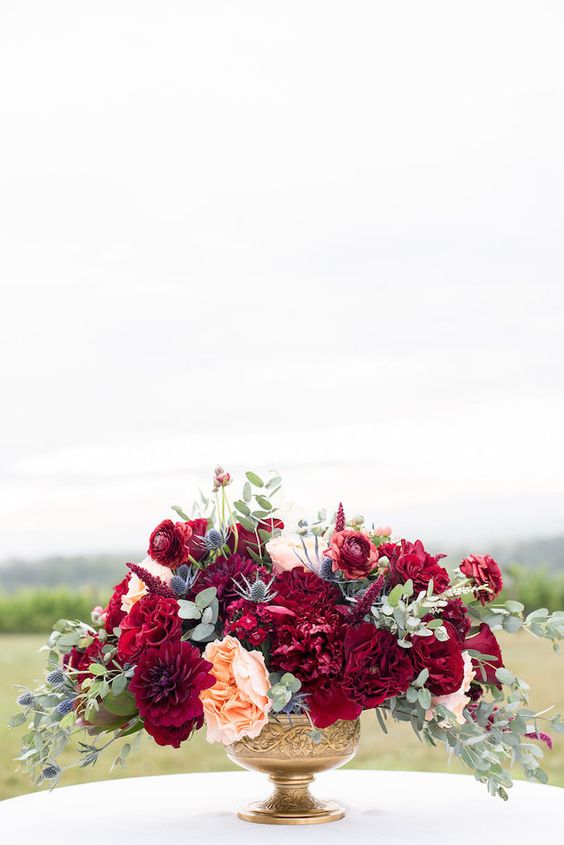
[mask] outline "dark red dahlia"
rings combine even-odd
[[[498,596],[502,589],[503,585],[503,580],[501,571],[498,565],[490,555],[471,555],[464,559],[460,566],[461,572],[474,582],[476,587],[485,587],[488,589],[476,589],[474,592],[475,597],[484,605]]]
[[[493,659],[487,659],[481,664],[474,658],[472,659],[473,667],[476,673],[475,678],[475,683],[483,683],[492,684],[499,688],[502,686],[495,676],[496,669],[504,667],[501,650],[498,641],[489,627],[486,623],[482,623],[479,627],[478,632],[469,637],[464,641],[464,650],[470,649],[485,655],[490,655]]]
[[[127,593],[130,575],[128,573],[121,582],[114,587],[114,591],[107,606],[104,611],[105,615],[105,628],[108,633],[112,633],[114,628],[118,627],[126,614],[121,608],[122,597]]]
[[[282,530],[285,524],[279,519],[268,518],[260,522],[258,526],[257,532],[250,531],[237,522],[237,543],[235,532],[231,531],[228,541],[229,548],[234,552],[236,547],[236,553],[240,555],[250,557],[248,549],[251,549],[253,553],[262,558],[264,547],[272,535],[275,530]],[[259,533],[262,532],[267,532],[269,536],[264,536]]]
[[[191,598],[204,589],[211,587],[215,587],[217,591],[217,596],[219,603],[222,608],[238,597],[235,587],[238,583],[242,583],[241,575],[244,575],[248,580],[253,581],[259,568],[253,561],[238,554],[234,554],[227,557],[219,557],[212,563],[200,572],[192,592]]]
[[[162,521],[153,531],[150,537],[148,555],[155,561],[171,568],[175,568],[187,562],[190,554],[190,543],[193,532],[189,522],[180,522],[174,523],[169,519]]]
[[[202,691],[214,685],[217,680],[211,673],[212,664],[202,658],[197,648],[186,642],[165,642],[160,648],[148,648],[142,653],[129,686],[148,731],[154,736],[158,734],[163,739],[181,742],[196,727],[200,726],[203,715],[203,706],[199,696]]]
[[[182,622],[178,615],[178,602],[174,599],[166,598],[156,595],[147,595],[134,604],[129,614],[121,621],[121,633],[118,643],[118,655],[121,660],[134,663],[145,648],[158,647],[168,641],[179,640],[182,635]]]
[[[449,573],[437,562],[445,556],[441,554],[433,556],[427,553],[419,539],[415,543],[405,540],[401,540],[400,544],[390,543],[382,544],[378,550],[381,557],[386,556],[389,560],[389,567],[388,584],[392,586],[412,580],[415,592],[426,590],[431,579],[433,581],[435,595],[444,592],[450,585]]]
[[[223,635],[231,635],[253,648],[259,648],[273,630],[273,619],[267,604],[252,602],[242,598],[229,604],[225,613],[224,628]]]
[[[377,629],[374,625],[368,622],[364,622],[347,630],[344,642],[344,652],[345,664],[342,688],[346,696],[364,709],[376,707],[388,699],[405,692],[414,678],[414,668],[407,651],[398,646],[396,637],[390,631]]]
[[[463,682],[464,674],[464,661],[462,655],[462,649],[455,630],[449,622],[443,622],[449,636],[445,641],[438,640],[435,635],[424,637],[412,636],[412,647],[408,652],[412,661],[416,676],[426,667],[429,671],[429,677],[425,684],[432,694],[437,696],[451,694],[458,690]]]

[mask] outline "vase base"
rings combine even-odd
[[[238,817],[244,821],[263,824],[291,825],[304,824],[318,824],[332,822],[342,819],[345,815],[345,810],[336,803],[329,801],[319,801],[315,800],[315,807],[301,811],[294,812],[290,811],[286,812],[264,806],[264,802],[254,802],[238,812]]]

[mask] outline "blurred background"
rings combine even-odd
[[[188,508],[219,462],[239,479],[245,469],[275,468],[284,476],[286,512],[305,516],[338,503],[448,556],[454,566],[467,551],[491,552],[505,571],[506,594],[532,606],[564,607],[564,378],[563,333],[564,55],[560,46],[564,12],[560,2],[392,3],[354,2],[99,2],[95,4],[4,0],[0,10],[0,139],[0,277],[2,281],[0,495],[0,722],[5,725],[14,708],[14,686],[41,677],[42,657],[36,653],[54,619],[86,615],[122,576],[124,560],[143,558],[151,529],[177,504]],[[564,665],[547,644],[521,634],[503,641],[506,664],[533,684],[533,705],[564,707]],[[384,738],[377,729],[368,719],[357,766],[445,770],[445,753],[424,749],[405,730]],[[111,776],[228,768],[224,752],[199,737],[178,753],[145,743],[128,765]],[[19,735],[1,727],[0,798],[31,790],[30,782],[12,771]],[[545,761],[553,783],[564,785],[563,742]],[[94,777],[88,772],[72,773],[67,782]],[[107,777],[110,762],[93,775]]]

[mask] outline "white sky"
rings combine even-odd
[[[173,501],[187,506],[218,460],[231,469],[277,467],[285,477],[287,497],[310,509],[339,501],[408,536],[466,540],[562,531],[564,508],[563,202],[564,190],[564,8],[560,2],[205,2],[4,2],[0,7],[0,269],[2,282],[0,500],[0,556],[144,548],[149,532]]]

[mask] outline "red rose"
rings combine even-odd
[[[119,626],[126,613],[121,608],[122,597],[127,593],[129,580],[129,573],[121,582],[114,587],[114,591],[107,606],[103,612],[105,615],[105,629],[108,633],[112,633],[114,629]]]
[[[149,647],[160,646],[167,641],[179,640],[182,635],[182,623],[178,615],[178,604],[176,600],[155,595],[147,595],[134,604],[129,614],[121,621],[121,633],[118,643],[118,654],[121,660],[128,662],[135,662],[143,650]]]
[[[204,544],[203,539],[208,529],[208,520],[205,518],[197,518],[184,523],[191,529],[192,533],[189,539],[188,544],[189,554],[194,560],[199,561],[206,556],[208,552]]]
[[[377,629],[374,625],[368,622],[364,622],[347,630],[344,642],[345,667],[342,688],[347,697],[365,709],[376,707],[388,699],[405,692],[414,678],[414,669],[407,651],[398,646],[396,638],[390,631]]]
[[[342,531],[334,532],[330,541],[330,546],[325,554],[333,560],[333,571],[341,570],[348,579],[366,578],[378,563],[379,551],[367,536],[361,532],[346,529]]]
[[[174,523],[169,519],[162,521],[153,531],[150,537],[148,555],[160,564],[174,568],[187,562],[190,554],[190,541],[192,537],[192,528],[188,522],[180,522]]]
[[[133,695],[140,714],[149,732],[162,744],[181,742],[196,727],[202,724],[203,706],[199,696],[202,691],[214,685],[217,679],[211,674],[212,664],[201,658],[198,649],[185,641],[165,642],[160,648],[148,648],[143,652],[135,669],[129,688]]]
[[[244,556],[250,557],[248,549],[251,549],[254,554],[262,557],[263,547],[268,541],[275,530],[282,530],[285,524],[279,519],[268,518],[260,522],[256,533],[245,528],[238,522],[236,526],[237,530],[237,544],[235,532],[231,531],[229,536],[228,543],[230,550],[234,552],[236,547],[237,554]],[[265,537],[261,536],[260,531],[267,532],[271,536]]]
[[[435,635],[424,637],[412,637],[412,648],[408,650],[417,676],[426,667],[429,671],[429,677],[425,684],[432,694],[437,696],[452,694],[461,687],[464,676],[464,663],[462,655],[462,649],[453,626],[447,622],[443,622],[449,636],[446,641],[439,641]]]
[[[492,684],[499,688],[502,686],[495,676],[496,669],[504,667],[501,650],[498,641],[487,624],[482,622],[477,633],[467,638],[464,642],[464,650],[470,649],[485,655],[490,655],[495,659],[489,660],[481,664],[474,657],[472,660],[473,667],[476,673],[475,678],[475,682]],[[483,671],[486,674],[484,679]]]
[[[460,566],[460,570],[468,578],[472,580],[477,587],[485,587],[488,589],[476,589],[474,592],[475,597],[484,605],[488,602],[492,601],[501,592],[503,585],[502,573],[498,565],[490,555],[471,555],[464,559]]]
[[[434,593],[439,594],[445,591],[450,585],[449,573],[437,563],[444,555],[431,556],[424,548],[420,540],[413,543],[403,539],[400,544],[386,543],[379,547],[380,556],[386,556],[389,560],[389,586],[404,583],[411,579],[416,593],[422,590],[426,590],[431,579],[433,580]]]

